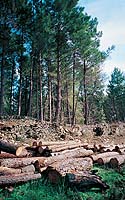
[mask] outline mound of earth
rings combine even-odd
[[[3,139],[11,142],[18,143],[29,143],[33,140],[50,141],[71,140],[78,140],[92,144],[96,143],[97,144],[104,144],[108,145],[108,144],[112,145],[123,144],[125,140],[125,123],[121,123],[121,122],[117,123],[107,124],[99,124],[98,126],[94,125],[74,125],[76,126],[72,127],[69,125],[64,125],[66,126],[61,125],[51,124],[49,122],[45,122],[41,123],[41,122],[34,119],[26,118],[24,119],[15,119],[1,120],[0,123],[0,139]],[[102,130],[102,135],[98,136],[97,135],[93,130],[98,127]]]

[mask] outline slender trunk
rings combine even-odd
[[[51,97],[51,104],[52,108],[51,106],[52,113],[51,118],[52,116],[52,121],[54,121],[56,114],[55,102],[54,95],[54,85],[52,81],[51,82],[51,92],[52,90]]]
[[[28,115],[31,116],[32,116],[32,107],[33,93],[33,74],[34,60],[34,54],[32,54],[32,58],[30,59],[32,59],[31,63],[30,76],[30,89],[29,102],[29,110]]]
[[[66,109],[67,123],[70,124],[71,124],[71,119],[70,112],[69,103],[69,99],[68,86],[68,81],[66,81]]]
[[[36,88],[37,92],[36,90],[37,95],[36,93],[37,96],[36,97],[36,108],[37,112],[36,110],[37,114],[37,119],[39,119],[39,70],[37,66],[37,83]]]
[[[115,103],[115,99],[113,95],[112,99],[112,103],[113,111],[113,116],[112,117],[113,121],[117,121],[117,113]]]
[[[10,112],[12,115],[13,111],[13,92],[14,78],[14,74],[15,62],[13,58],[12,72],[11,79],[11,83],[10,96]]]
[[[88,125],[87,124],[88,120],[88,112],[87,99],[87,95],[86,82],[86,64],[84,59],[83,73],[83,84],[84,92],[83,96],[84,94],[83,100],[84,104],[83,102],[84,110],[84,124]]]
[[[61,92],[62,88],[61,83],[61,68],[60,53],[60,24],[58,24],[58,28],[57,39],[57,100],[56,115],[56,122],[57,124],[60,123],[61,109],[61,104],[62,96]]]
[[[74,117],[76,115],[76,111],[78,102],[78,98],[80,93],[81,85],[81,81],[80,83],[77,95],[76,99],[74,112]]]
[[[49,58],[48,63],[48,118],[51,124],[52,120],[52,87],[51,78],[50,71],[51,65],[51,61]]]
[[[28,84],[28,79],[26,75],[25,84],[25,116],[27,116],[28,112],[28,90],[27,92]]]
[[[40,91],[40,119],[42,123],[43,120],[43,102],[42,89],[42,65],[41,52],[40,53],[39,57],[40,55],[39,60],[39,77]]]
[[[72,127],[75,123],[75,67],[76,63],[75,58],[75,51],[73,54],[73,104],[72,117]]]
[[[0,99],[0,118],[4,113],[4,74],[5,60],[5,45],[3,44],[2,52],[2,56],[1,69],[1,84]]]
[[[22,28],[21,43],[22,44],[21,47],[21,52],[20,61],[21,59],[19,69],[20,73],[19,88],[19,93],[18,108],[18,114],[20,117],[21,113],[22,99],[22,80],[23,76],[22,78],[22,72],[23,58],[23,26]]]

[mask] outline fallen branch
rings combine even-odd
[[[74,187],[74,186],[80,191],[85,191],[85,189],[95,188],[99,188],[104,191],[107,189],[109,189],[109,187],[104,181],[103,182],[99,176],[90,174],[91,173],[85,173],[87,172],[80,174],[67,174],[66,179],[67,179],[70,186],[70,187]]]

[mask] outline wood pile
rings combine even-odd
[[[59,179],[63,177],[71,186],[75,186],[81,191],[85,188],[89,188],[96,187],[104,190],[108,188],[107,184],[103,182],[99,176],[95,175],[92,171],[93,163],[97,163],[101,165],[109,163],[108,164],[113,167],[117,167],[117,168],[125,162],[125,155],[124,151],[125,147],[124,146],[114,146],[112,149],[108,150],[108,147],[103,147],[100,145],[90,145],[86,143],[77,142],[73,141],[45,142],[38,142],[34,141],[32,145],[19,146],[10,143],[6,141],[0,140],[0,185],[1,187],[29,181],[30,180],[38,179],[42,177],[42,176],[46,176],[52,183],[58,183]]]

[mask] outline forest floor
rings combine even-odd
[[[61,125],[57,126],[56,124],[50,124],[49,122],[45,122],[41,123],[41,122],[34,119],[27,118],[23,119],[11,119],[13,118],[4,120],[6,119],[0,121],[0,139],[3,139],[8,141],[11,142],[19,144],[22,143],[30,144],[33,140],[50,141],[70,141],[68,140],[80,141],[84,143],[101,145],[103,146],[107,146],[120,145],[125,143],[125,123],[118,122],[116,123],[107,124],[107,123],[97,125],[103,130],[103,134],[100,136],[96,136],[96,133],[92,130],[98,126],[96,125],[74,125],[76,126],[72,127],[69,125]]]

